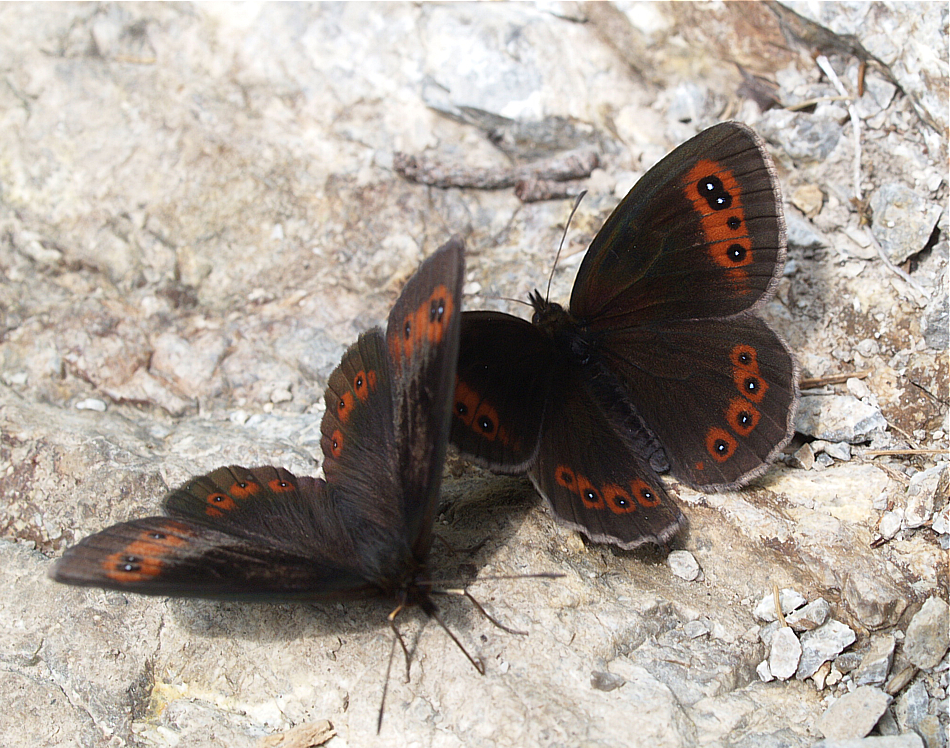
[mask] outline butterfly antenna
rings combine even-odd
[[[566,235],[568,229],[573,217],[577,210],[581,201],[586,194],[587,190],[582,190],[576,197],[570,214],[567,222],[566,222],[560,243],[550,275],[545,296],[545,301],[549,300],[550,294],[550,290],[560,254],[562,250]]]

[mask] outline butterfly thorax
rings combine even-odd
[[[531,322],[539,329],[554,343],[555,347],[568,354],[570,359],[583,367],[591,362],[596,350],[597,342],[583,323],[562,306],[544,299],[538,291],[534,291],[529,298],[535,310]]]

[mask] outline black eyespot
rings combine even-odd
[[[467,414],[468,410],[468,406],[460,401],[456,403],[456,411],[458,415],[463,416]]]
[[[738,414],[738,421],[740,425],[745,426],[751,422],[752,418],[750,413],[743,411]]]
[[[757,392],[759,388],[759,384],[757,380],[753,378],[749,378],[745,380],[744,385],[747,391],[751,393]]]
[[[289,486],[290,485],[288,482],[284,481],[280,481],[279,484],[279,485],[281,488],[285,488]]]
[[[479,425],[482,430],[486,432],[490,432],[494,429],[494,424],[492,420],[486,416],[482,416],[482,417],[479,421]]]
[[[211,497],[214,502],[219,502],[225,501],[227,497],[221,494],[215,494],[215,495]]]
[[[728,444],[724,440],[720,439],[715,442],[714,447],[716,453],[721,455],[727,453],[728,449]]]
[[[358,389],[362,388],[363,384],[363,377],[358,375],[355,381],[355,385],[356,389]]]
[[[625,497],[619,496],[615,498],[616,504],[620,507],[624,508],[629,505],[629,501]]]
[[[702,195],[711,209],[716,210],[722,210],[731,207],[732,201],[732,197],[725,188],[721,180],[715,176],[707,176],[699,181],[699,188]]]
[[[730,229],[734,230],[738,230],[741,225],[741,221],[738,217],[734,216],[730,216],[727,220],[727,224]]]
[[[742,352],[739,356],[740,363],[747,364],[751,361],[751,356],[746,352]]]
[[[431,302],[430,309],[430,321],[435,321],[437,320],[441,322],[444,314],[445,308],[444,300],[434,300]]]
[[[741,262],[745,259],[747,252],[746,248],[739,244],[732,244],[728,250],[728,255],[731,260],[737,263]]]
[[[240,481],[239,483],[238,481],[238,486],[243,489],[247,487],[248,483],[244,481]]]
[[[646,489],[641,490],[641,497],[647,501],[652,501],[654,497],[651,491]]]
[[[411,327],[408,317],[404,324],[404,337],[408,340],[411,335]]]
[[[166,538],[166,535],[162,533],[158,532],[152,532],[148,534],[152,538],[158,540],[162,540]]]
[[[585,491],[585,495],[588,501],[593,502],[597,500],[597,495],[591,490]],[[620,503],[622,499],[617,502]]]
[[[129,563],[117,565],[121,571],[128,572],[138,572],[141,568],[140,564]]]

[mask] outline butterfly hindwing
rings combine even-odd
[[[537,455],[541,424],[551,382],[552,346],[533,325],[523,319],[497,312],[478,311],[463,313],[451,436],[452,442],[465,454],[484,466],[504,472],[524,472]]]
[[[579,369],[572,366],[558,375],[544,424],[538,457],[529,474],[538,489],[548,500],[560,521],[597,542],[609,542],[628,549],[648,543],[664,545],[685,526],[685,517],[657,474],[649,467],[648,458],[638,453],[621,424],[612,421],[604,412]]]
[[[325,393],[326,409],[321,425],[321,444],[324,455],[323,471],[330,488],[329,493],[334,503],[346,505],[348,514],[361,517],[377,527],[389,529],[391,533],[398,534],[403,528],[402,512],[399,501],[401,488],[394,426],[392,380],[390,375],[384,335],[378,328],[362,334],[345,353],[340,364],[330,376]]]
[[[728,319],[671,322],[605,332],[602,351],[608,366],[624,383],[628,396],[643,419],[664,446],[673,476],[691,485],[713,488],[729,488],[760,473],[791,436],[794,405],[798,397],[795,360],[782,340],[760,318],[747,314]]]
[[[730,316],[751,308],[773,289],[785,258],[785,228],[775,171],[762,140],[746,125],[730,122],[711,127],[675,149],[644,176],[617,207],[592,242],[578,272],[571,298],[570,311],[593,331],[654,321]]]

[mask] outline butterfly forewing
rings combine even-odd
[[[595,237],[580,267],[571,298],[571,312],[592,331],[653,321],[730,316],[751,308],[773,289],[785,258],[785,231],[774,167],[761,139],[749,128],[738,123],[723,123],[698,134],[655,165],[631,190]]]
[[[395,445],[402,508],[415,555],[420,558],[428,551],[438,498],[449,431],[458,353],[464,259],[463,245],[460,239],[454,238],[426,260],[406,286],[390,314],[386,334],[389,364],[393,383],[393,408],[395,431],[399,436]]]
[[[255,539],[214,528],[208,524],[170,517],[151,517],[112,526],[83,540],[67,550],[52,569],[51,576],[57,581],[73,585],[92,586],[144,594],[227,599],[332,599],[364,595],[371,591],[371,586],[352,565],[314,551],[313,547],[296,551],[278,542],[263,543]]]

